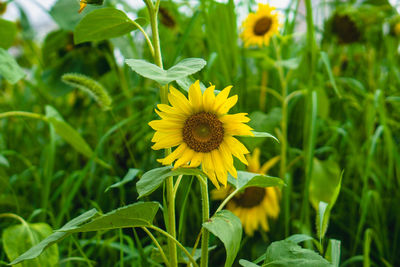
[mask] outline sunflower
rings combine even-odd
[[[256,187],[248,187],[242,192],[234,196],[227,204],[227,209],[231,211],[240,218],[246,234],[252,236],[257,229],[261,226],[264,231],[269,231],[268,218],[277,218],[280,210],[279,204],[280,194],[279,188],[275,187],[268,187],[264,188]],[[279,156],[273,158],[261,166],[259,161],[260,151],[257,147],[251,156],[246,156],[248,163],[248,171],[256,173],[264,174],[279,161]],[[218,190],[213,190],[211,194],[213,199],[224,200],[233,190],[232,186]]]
[[[244,155],[249,152],[244,145],[233,136],[236,135],[253,135],[249,126],[244,124],[250,120],[246,115],[248,113],[226,114],[236,103],[238,99],[237,95],[228,98],[232,86],[228,86],[215,96],[214,93],[215,86],[208,87],[202,95],[199,82],[197,81],[189,87],[189,97],[187,98],[174,87],[170,86],[170,91],[168,95],[168,99],[171,105],[159,104],[156,112],[161,118],[161,120],[150,121],[149,125],[156,131],[152,139],[155,144],[151,147],[156,150],[178,146],[171,154],[164,158],[158,160],[161,164],[170,165],[175,161],[174,168],[185,166],[194,167],[198,167],[201,163],[203,172],[204,171],[215,186],[219,189],[219,182],[226,187],[227,181],[227,173],[229,172],[232,176],[237,177],[237,173],[233,163],[233,155],[242,162],[247,165],[248,163]]]
[[[264,45],[268,45],[270,40],[273,35],[278,33],[279,24],[278,17],[278,13],[274,12],[275,8],[267,4],[258,4],[258,9],[256,13],[250,13],[242,24],[243,32],[241,36],[244,42],[245,47],[252,45],[256,45],[260,47]]]

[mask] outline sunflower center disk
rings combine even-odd
[[[267,33],[270,29],[272,25],[272,21],[271,18],[267,17],[260,17],[262,18],[258,19],[254,26],[253,30],[254,34],[258,36],[262,36]]]
[[[243,207],[246,208],[251,208],[257,206],[262,202],[264,198],[266,193],[264,188],[254,187],[247,187],[244,192],[234,197],[233,200],[237,206]]]
[[[200,112],[189,117],[185,122],[183,129],[183,141],[192,149],[197,152],[201,152],[206,153],[218,148],[221,143],[222,143],[224,135],[224,130],[221,122],[216,115],[211,113],[205,112]]]

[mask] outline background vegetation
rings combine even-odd
[[[293,234],[307,234],[318,238],[324,235],[316,229],[318,201],[330,202],[341,178],[340,194],[330,213],[329,226],[322,247],[326,247],[330,239],[340,240],[340,266],[399,266],[400,236],[400,160],[399,156],[400,128],[400,58],[399,54],[400,18],[395,8],[383,0],[349,1],[319,1],[312,6],[293,0],[282,13],[281,36],[275,37],[267,48],[244,48],[239,39],[240,27],[237,17],[238,11],[247,13],[255,8],[253,1],[219,3],[212,0],[202,0],[197,3],[186,1],[162,1],[160,8],[160,37],[165,69],[185,58],[196,57],[207,60],[206,67],[191,78],[200,79],[204,84],[213,83],[220,89],[233,84],[232,92],[240,96],[234,112],[249,112],[254,130],[271,132],[281,140],[279,144],[270,139],[241,139],[249,149],[261,148],[261,162],[281,154],[281,161],[268,174],[284,179],[287,186],[282,189],[281,212],[278,219],[270,222],[270,232],[244,237],[235,264],[239,266],[239,259],[255,260],[264,253],[270,242],[284,239]],[[157,117],[153,110],[159,101],[158,84],[134,73],[121,59],[142,58],[152,60],[140,30],[117,38],[74,44],[73,31],[80,20],[93,9],[105,7],[89,6],[79,15],[77,1],[58,0],[49,12],[59,27],[39,43],[22,6],[17,22],[10,22],[0,18],[0,59],[4,59],[8,49],[25,73],[23,79],[14,82],[0,77],[0,214],[13,213],[42,229],[44,234],[34,238],[41,239],[73,218],[94,207],[105,212],[137,201],[136,180],[146,171],[158,166],[157,160],[163,153],[150,150],[153,130],[146,124]],[[123,266],[157,266],[152,241],[140,230],[125,230],[81,234],[68,237],[48,252],[53,263],[59,262],[63,266]],[[188,176],[183,179],[177,198],[178,235],[183,244],[193,244],[200,229],[201,215],[200,187]],[[61,75],[71,72],[83,73],[101,83],[113,98],[112,110],[104,111],[86,94],[62,82]],[[86,140],[92,150],[90,154],[64,140],[55,127],[41,120],[1,116],[10,111],[25,111],[62,118]],[[17,221],[4,216],[0,220],[2,239],[0,246],[0,264],[5,265],[10,261],[5,252],[12,242],[23,245],[22,252],[33,245],[25,240],[18,240],[16,232],[10,237],[7,233]],[[143,18],[136,21],[146,29],[147,11],[134,9],[122,0],[105,1],[105,6],[117,7]],[[210,266],[223,266],[225,251],[219,240],[211,236],[211,243],[218,245],[210,253]],[[162,188],[146,198],[163,203]],[[324,23],[314,24],[312,12]],[[163,221],[158,213],[155,223],[163,227]],[[0,2],[0,14],[6,5]],[[220,203],[214,202],[212,212]],[[305,6],[306,13],[299,12]],[[311,242],[304,245],[312,248]]]

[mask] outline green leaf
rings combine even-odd
[[[284,240],[287,240],[293,242],[297,244],[301,242],[307,241],[309,240],[313,240],[314,238],[310,236],[303,234],[295,234],[291,236],[290,236]]]
[[[328,227],[330,213],[336,201],[340,191],[343,172],[341,174],[339,167],[336,162],[330,160],[324,161],[320,161],[314,158],[313,167],[309,189],[310,195],[310,201],[313,206],[317,212],[316,223],[317,233],[319,238],[322,239],[324,236]],[[320,206],[322,201],[327,204],[325,208],[324,205]]]
[[[341,243],[339,240],[331,239],[330,238],[327,250],[325,256],[326,259],[331,262],[333,266],[338,267],[339,267],[341,250],[340,247],[341,247]]]
[[[335,91],[335,92],[340,99],[342,97],[339,91],[334,78],[331,67],[328,55],[326,52],[322,51],[320,53],[322,61],[323,62],[328,74],[329,79]]]
[[[24,71],[22,70],[14,59],[7,51],[2,48],[0,48],[0,75],[2,76],[8,81],[12,84],[14,84],[24,77],[25,75]]]
[[[184,175],[199,175],[206,176],[203,172],[196,168],[180,168],[173,170],[171,166],[156,168],[145,173],[136,184],[139,196],[138,198],[149,195],[159,187],[167,177],[173,176]]]
[[[16,225],[6,228],[3,233],[2,239],[4,250],[10,260],[15,259],[19,255],[38,243],[40,239],[44,239],[47,236],[52,234],[53,230],[48,224],[43,223],[39,223],[31,224],[25,223],[23,224]],[[18,264],[17,267],[51,267],[56,265],[59,260],[58,249],[57,245],[53,246],[38,258],[21,264]]]
[[[11,265],[16,264],[22,261],[38,257],[46,248],[64,238],[72,233],[83,232],[108,230],[113,229],[146,226],[151,225],[160,205],[156,202],[143,202],[141,203],[135,203],[115,210],[103,215],[98,216],[88,223],[84,223],[98,214],[97,210],[93,209],[83,214],[64,225],[63,227],[52,234],[35,246],[31,248],[12,262]]]
[[[53,126],[57,134],[61,137],[75,149],[82,154],[89,158],[93,157],[93,151],[87,143],[75,129],[63,120],[59,114],[54,108],[50,106],[46,106],[46,115],[48,120]],[[59,115],[51,113],[54,112]]]
[[[225,266],[232,266],[232,265],[239,250],[242,236],[242,226],[239,218],[231,212],[227,210],[223,210],[218,212],[207,222],[203,223],[203,227],[204,227],[222,241],[225,247],[227,256],[225,262]]]
[[[78,13],[79,7],[79,1],[63,0],[58,0],[52,7],[49,13],[57,24],[58,24],[60,28],[69,31],[73,31],[79,22],[85,15],[94,10],[100,8],[95,6],[88,6],[80,13]]]
[[[125,206],[100,216],[85,224],[81,226],[74,226],[67,228],[63,228],[57,231],[67,232],[71,233],[80,232],[99,231],[123,228],[127,228],[145,226],[150,226],[159,208],[159,203],[155,202],[141,202]]]
[[[106,188],[105,192],[107,192],[112,188],[117,188],[121,187],[127,183],[133,180],[137,175],[140,171],[139,169],[129,169],[127,174],[125,176],[121,181],[114,184]]]
[[[182,79],[185,77],[195,73],[199,71],[206,65],[206,61],[200,58],[188,58],[181,61],[169,69],[168,70],[164,70],[155,65],[144,60],[134,59],[128,59],[125,61],[131,68],[135,72],[144,77],[155,81],[162,85],[168,84],[173,81]]]
[[[0,42],[0,47],[6,49],[7,49],[12,46],[13,43],[17,32],[17,28],[16,24],[10,21],[6,20],[0,18],[0,37],[1,35]]]
[[[240,265],[244,267],[260,267],[260,265],[258,265],[249,261],[242,259],[240,259],[239,262]]]
[[[330,263],[317,253],[313,251],[308,249],[304,249],[295,243],[286,239],[281,241],[273,242],[267,249],[266,254],[266,258],[264,262],[263,266],[280,267],[333,267]]]
[[[23,261],[33,259],[39,256],[45,249],[61,240],[69,234],[65,232],[54,232],[46,238],[36,245],[32,247],[9,264],[12,265],[19,263]],[[72,220],[63,226],[60,230],[64,228],[70,228],[81,224],[90,219],[97,214],[97,209],[92,209],[77,217]]]
[[[317,227],[317,235],[319,238],[321,243],[321,239],[323,238],[325,232],[324,229],[326,229],[325,223],[328,224],[324,220],[328,205],[328,203],[321,201],[318,208],[316,220]]]
[[[248,187],[256,186],[257,187],[264,187],[283,186],[285,185],[282,179],[265,175],[254,173],[243,171],[238,171],[238,176],[239,177],[235,178],[230,175],[228,175],[228,182],[237,189],[242,190]]]
[[[101,8],[103,9],[98,9],[91,12],[84,17],[75,28],[74,33],[74,43],[77,44],[90,41],[97,41],[104,40],[124,35],[136,29],[136,27],[133,23],[131,19],[122,11],[114,8]]]
[[[0,166],[9,167],[10,167],[8,160],[4,156],[0,154]]]
[[[274,136],[273,135],[266,132],[259,132],[253,131],[251,132],[255,135],[253,136],[249,136],[252,137],[263,137],[272,138],[279,143],[279,140]]]

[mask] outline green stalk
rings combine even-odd
[[[203,177],[199,176],[198,177],[198,178],[200,182],[201,189],[202,203],[202,219],[203,223],[208,221],[209,219],[209,200],[208,191],[207,180],[203,179]],[[207,267],[208,265],[208,249],[209,235],[209,231],[204,227],[202,227],[202,232],[201,253],[201,258],[200,267]]]
[[[158,11],[160,3],[160,0],[157,0],[155,6],[151,0],[144,0],[149,12],[153,43],[154,51],[154,60],[156,65],[163,69],[163,65],[158,28]],[[176,229],[175,206],[175,201],[174,188],[173,177],[169,177],[166,179],[167,201],[168,218],[167,229],[168,233],[176,240]],[[178,266],[177,254],[177,250],[176,243],[169,239],[168,240],[169,253],[170,259],[170,266],[174,267]],[[162,87],[160,92],[161,102],[164,104],[168,104],[168,85]],[[167,157],[171,152],[171,149],[166,149],[165,153]]]
[[[288,96],[286,79],[284,75],[284,71],[282,65],[277,66],[281,88],[282,109],[281,132],[281,138],[280,142],[281,146],[280,159],[280,178],[286,181],[287,165],[287,156],[288,144],[287,140],[288,110],[288,105],[290,98]],[[285,228],[285,236],[289,236],[289,231],[290,203],[289,198],[285,198],[284,208]],[[273,38],[273,42],[276,52],[276,57],[279,62],[282,62],[281,47],[277,42],[276,38]],[[286,196],[290,195],[290,187],[284,188],[284,195]]]

